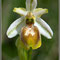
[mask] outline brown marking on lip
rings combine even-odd
[[[31,27],[23,27],[21,31],[21,39],[26,46],[28,46],[32,45],[33,46],[37,44],[39,40],[40,36],[38,28],[35,26]],[[28,28],[32,28],[35,34],[32,36],[32,34],[30,34],[27,36],[25,35],[26,31]]]

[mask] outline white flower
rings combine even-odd
[[[40,34],[41,35],[45,36],[46,38],[51,39],[53,35],[53,32],[49,25],[41,18],[40,18],[43,14],[48,13],[48,9],[38,8],[36,8],[37,4],[37,0],[26,0],[26,9],[24,8],[14,8],[13,11],[21,15],[21,17],[14,21],[10,26],[7,31],[7,34],[8,38],[12,38],[16,36],[18,33],[20,36],[21,30],[21,28],[24,26],[26,26],[26,20],[25,19],[27,14],[30,12],[35,16],[35,21],[34,25],[38,27]]]

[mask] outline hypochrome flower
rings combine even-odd
[[[41,45],[41,35],[45,36],[46,38],[51,39],[53,35],[53,32],[48,24],[41,18],[40,18],[43,14],[48,13],[48,9],[38,8],[36,8],[37,4],[37,0],[26,0],[26,9],[24,8],[14,8],[13,11],[21,15],[21,17],[14,21],[10,26],[7,31],[7,34],[8,38],[12,38],[16,36],[18,33],[20,36],[20,40],[22,40],[22,41],[26,46],[27,47],[29,48],[32,47],[32,49],[36,49],[40,47]]]

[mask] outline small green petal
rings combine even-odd
[[[40,17],[44,14],[48,13],[48,9],[38,8],[33,10],[33,14],[38,17]]]
[[[27,13],[26,9],[24,8],[15,8],[14,7],[13,12],[15,12],[21,15],[21,16],[25,16]]]

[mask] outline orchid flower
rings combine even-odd
[[[23,8],[18,7],[20,8],[15,8],[14,7],[13,12],[15,12],[20,15],[21,15],[21,17],[17,19],[12,23],[8,29],[6,35],[7,33],[8,38],[12,38],[19,34],[21,36],[21,32],[23,28],[24,31],[23,27],[28,25],[26,24],[27,20],[26,22],[27,17],[29,19],[32,17],[34,21],[34,24],[32,25],[36,26],[39,32],[40,33],[38,33],[40,37],[39,36],[39,40],[37,40],[37,43],[34,39],[33,41],[28,40],[28,36],[27,38],[26,42],[27,40],[27,45],[28,47],[32,47],[32,49],[36,49],[40,47],[41,45],[41,35],[45,36],[47,39],[51,39],[53,35],[53,32],[49,25],[44,21],[41,17],[43,14],[48,13],[48,9],[44,8],[46,9],[40,8],[36,8],[37,4],[37,0],[26,0],[26,8],[27,9]],[[29,29],[28,32],[27,31],[25,35],[27,36],[29,33]],[[32,35],[34,35],[33,29],[31,32]],[[34,37],[35,39],[37,38],[35,37]],[[25,43],[24,41],[23,43]],[[23,34],[22,33],[22,35],[23,35]],[[37,35],[37,37],[38,37],[38,36]],[[21,38],[22,37],[20,37],[20,38]],[[30,38],[29,37],[29,39],[30,39]]]

